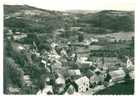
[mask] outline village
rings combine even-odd
[[[3,44],[3,64],[4,83],[3,84],[4,94],[41,95],[130,95],[134,94],[134,81],[135,77],[134,72],[135,65],[134,52],[134,41],[135,37],[134,32],[134,11],[106,10],[97,11],[89,10],[83,10],[65,11],[49,10],[35,7],[28,5],[3,5],[4,11]]]
[[[105,41],[101,42],[102,37],[101,39],[95,38],[85,39],[83,34],[81,32],[81,34],[77,36],[76,41],[61,41],[56,39],[56,35],[51,39],[49,41],[49,45],[45,46],[45,44],[42,44],[41,47],[38,47],[37,42],[33,38],[31,44],[27,44],[21,43],[22,39],[24,38],[30,39],[30,34],[26,35],[25,33],[17,32],[13,33],[12,30],[9,30],[6,37],[7,41],[11,44],[7,47],[11,47],[13,51],[14,52],[18,53],[19,57],[25,57],[22,61],[22,65],[28,64],[29,65],[36,66],[38,65],[39,71],[35,72],[34,77],[36,74],[35,81],[36,79],[38,85],[33,84],[34,82],[32,81],[33,77],[31,77],[33,72],[33,68],[38,68],[29,66],[27,67],[21,67],[24,68],[30,68],[30,70],[24,70],[28,72],[24,72],[23,77],[23,82],[25,82],[21,85],[29,89],[31,94],[32,90],[36,90],[36,92],[32,94],[43,95],[55,95],[53,94],[60,95],[87,95],[87,94],[91,95],[96,93],[109,87],[113,86],[118,83],[122,83],[127,82],[131,80],[134,80],[134,58],[130,56],[132,52],[130,48],[127,48],[128,52],[124,54],[123,55],[126,60],[124,62],[118,58],[118,53],[121,54],[120,52],[122,48],[110,48],[102,47],[101,44],[102,46],[104,42]],[[15,88],[9,87],[9,89],[8,89],[10,93],[19,93],[20,88]],[[113,37],[112,40],[107,41],[107,46],[109,42],[109,45],[120,44]],[[134,42],[132,37],[127,41],[118,41],[121,43]],[[41,73],[36,73],[39,72]]]

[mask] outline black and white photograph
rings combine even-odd
[[[8,95],[93,95],[134,95],[135,91],[135,22],[135,0],[3,0],[4,4],[3,5],[3,94]]]

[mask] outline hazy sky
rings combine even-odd
[[[13,4],[11,5],[20,4],[25,4],[33,6],[40,8],[54,10],[72,10],[76,9],[81,10],[134,10],[135,8],[135,1],[137,0],[3,0],[3,3],[6,4]]]

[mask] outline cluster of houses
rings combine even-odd
[[[58,43],[54,42],[51,43],[51,48],[48,52],[45,48],[43,52],[44,53],[40,53],[37,48],[37,46],[34,41],[33,43],[34,49],[29,51],[29,53],[34,55],[41,60],[40,61],[40,62],[44,67],[47,72],[51,74],[56,73],[58,77],[54,78],[53,84],[50,84],[52,78],[46,74],[48,78],[44,78],[45,80],[45,85],[42,89],[41,87],[36,94],[40,95],[45,94],[45,95],[54,94],[76,95],[88,94],[87,93],[91,90],[92,90],[90,94],[93,94],[98,91],[113,85],[117,83],[125,82],[125,78],[128,74],[129,75],[129,79],[134,79],[134,65],[133,61],[134,59],[127,58],[127,63],[126,67],[119,67],[117,70],[110,71],[107,67],[105,68],[102,66],[105,64],[101,64],[100,68],[97,64],[89,60],[87,56],[83,56],[78,54],[74,48],[73,44],[69,43],[68,42],[66,47],[61,47]],[[12,34],[15,41],[19,39],[27,37],[27,35],[23,33],[15,32],[17,33]],[[25,75],[24,79],[28,86],[32,84],[28,75]],[[92,42],[98,42],[98,39],[93,39],[93,38],[89,40],[84,40],[85,44],[90,45],[89,43]],[[18,49],[23,51],[26,50],[25,46],[20,45],[19,44]],[[126,68],[126,72],[125,73],[125,68]]]
[[[7,39],[12,39],[16,41],[20,40],[20,39],[28,37],[27,36],[27,34],[26,33],[18,32],[13,32],[12,30],[8,29],[8,30],[5,34]]]
[[[125,82],[125,78],[127,75],[127,71],[126,73],[124,67],[120,66],[117,70],[109,71],[108,69],[104,69],[102,65],[102,67],[97,67],[93,62],[88,60],[88,57],[84,57],[76,55],[77,54],[73,52],[69,52],[71,53],[71,56],[68,55],[65,49],[62,50],[63,53],[59,55],[55,49],[55,48],[59,45],[54,43],[52,49],[53,56],[51,53],[50,56],[53,61],[52,71],[59,73],[58,77],[55,81],[57,86],[62,86],[60,87],[59,87],[58,91],[64,90],[64,88],[66,85],[66,80],[69,78],[76,84],[74,85],[71,84],[65,92],[64,94],[79,94],[86,94],[89,90],[94,89],[90,94],[93,94],[98,91],[113,85],[117,83],[120,83]],[[133,62],[129,59],[127,59],[127,65],[126,69],[130,71],[128,73],[130,77],[130,79],[134,79],[134,69],[133,71],[134,66]],[[64,68],[66,67],[68,68],[64,70],[66,71],[67,69],[67,71],[65,74],[60,72],[60,69]],[[47,62],[44,60],[42,60],[42,63],[44,63],[45,67],[48,68]],[[71,57],[71,60],[67,60],[67,59],[61,61],[61,58],[65,57],[63,58],[67,57],[67,58]],[[83,73],[82,69],[86,69],[85,72],[87,73]],[[88,74],[88,71],[92,73]],[[65,75],[69,75],[67,76],[65,78]],[[63,63],[67,63],[68,64],[63,64]],[[39,90],[39,94],[41,94],[40,92]],[[59,94],[59,92],[56,93]],[[72,65],[74,66],[69,66]],[[43,90],[42,93],[43,95]],[[73,61],[73,65],[72,63]],[[76,87],[77,85],[77,89]],[[53,92],[52,94],[54,94]],[[44,89],[45,91],[45,88]]]

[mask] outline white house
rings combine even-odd
[[[130,61],[132,60],[128,58],[127,61],[127,69],[133,69],[134,67],[134,65],[132,61]]]
[[[41,62],[42,63],[45,65],[45,69],[47,65],[47,62],[46,61],[42,59]]]
[[[98,42],[100,41],[96,38],[90,38],[91,42]]]
[[[91,66],[92,65],[93,65],[92,61],[88,61],[87,58],[88,57],[78,57],[77,60],[78,65],[79,63],[80,68],[87,68]]]
[[[24,50],[26,49],[22,46],[18,46],[18,49],[20,50]]]
[[[89,79],[85,76],[80,78],[76,80],[75,81],[75,82],[78,86],[78,91],[79,93],[83,93],[89,90]]]
[[[123,81],[126,75],[125,71],[121,69],[117,70],[109,72],[110,76],[111,75],[113,83],[114,82],[119,82]]]
[[[134,79],[134,59],[133,58],[131,59],[128,58],[127,61],[127,68],[129,71],[129,75],[131,79]]]
[[[19,40],[23,38],[27,37],[27,34],[19,32],[15,32],[13,36],[14,41],[15,40]]]

